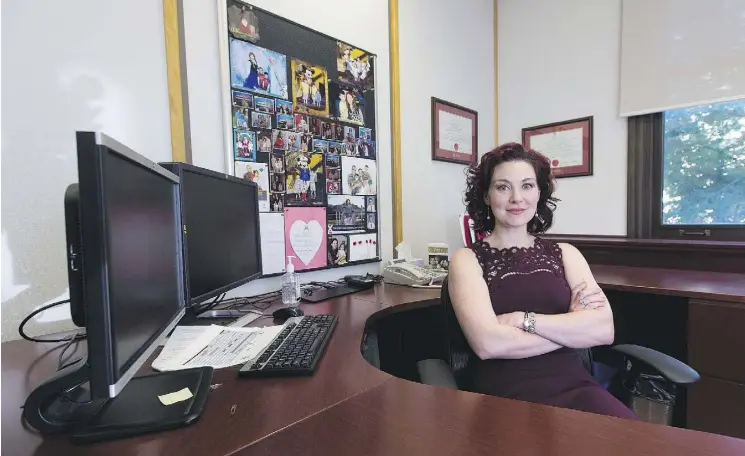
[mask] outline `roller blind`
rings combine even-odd
[[[630,116],[719,101],[745,98],[745,0],[623,0],[622,14],[620,116]]]

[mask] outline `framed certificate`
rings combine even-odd
[[[432,97],[432,159],[435,160],[469,165],[476,164],[478,155],[477,150],[478,132],[477,128],[478,120],[478,113],[470,109]]]
[[[557,178],[567,177],[588,176],[593,175],[593,116],[522,129],[522,141],[524,147],[533,149],[545,155],[550,161],[553,174]]]

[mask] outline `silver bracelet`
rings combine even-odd
[[[535,331],[536,317],[534,312],[526,312],[524,313],[523,330],[534,335]]]

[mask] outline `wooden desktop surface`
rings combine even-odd
[[[710,299],[723,302],[741,303],[745,305],[745,274],[652,268],[602,265],[591,265],[591,269],[596,280],[602,288],[623,291],[676,296],[700,299]]]
[[[185,456],[270,454],[343,455],[445,454],[666,455],[745,455],[745,440],[681,429],[619,419],[500,398],[427,386],[390,376],[365,362],[359,349],[367,323],[414,307],[436,305],[440,290],[422,290],[382,284],[374,289],[316,304],[302,304],[307,314],[330,313],[339,316],[339,322],[315,375],[310,377],[263,379],[238,379],[234,369],[217,370],[203,414],[196,424],[177,430],[133,438],[76,447],[60,436],[42,437],[21,425],[20,408],[31,389],[55,370],[59,348],[19,341],[2,343],[2,455],[107,455],[126,456],[181,455]],[[621,282],[618,270],[608,272],[592,267],[600,284]],[[661,284],[675,283],[658,276]],[[266,318],[257,324],[269,324]]]

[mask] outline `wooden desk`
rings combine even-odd
[[[212,384],[221,385],[211,392],[201,419],[194,425],[178,430],[134,438],[79,447],[72,446],[64,437],[41,437],[21,426],[19,408],[32,388],[55,369],[58,351],[18,340],[2,344],[2,453],[16,456],[35,455],[105,455],[109,456],[299,454],[495,454],[501,450],[506,454],[583,454],[726,455],[745,454],[745,440],[613,418],[493,397],[429,387],[391,376],[373,367],[364,360],[360,352],[360,345],[366,326],[378,319],[415,308],[437,305],[439,290],[418,290],[386,285],[371,290],[313,305],[302,305],[307,313],[333,313],[339,317],[339,323],[315,375],[311,377],[267,379],[238,379],[233,369],[217,370]]]
[[[591,265],[591,269],[598,284],[605,290],[615,290],[709,300],[734,303],[745,304],[745,274],[713,272],[673,269],[601,265]]]

